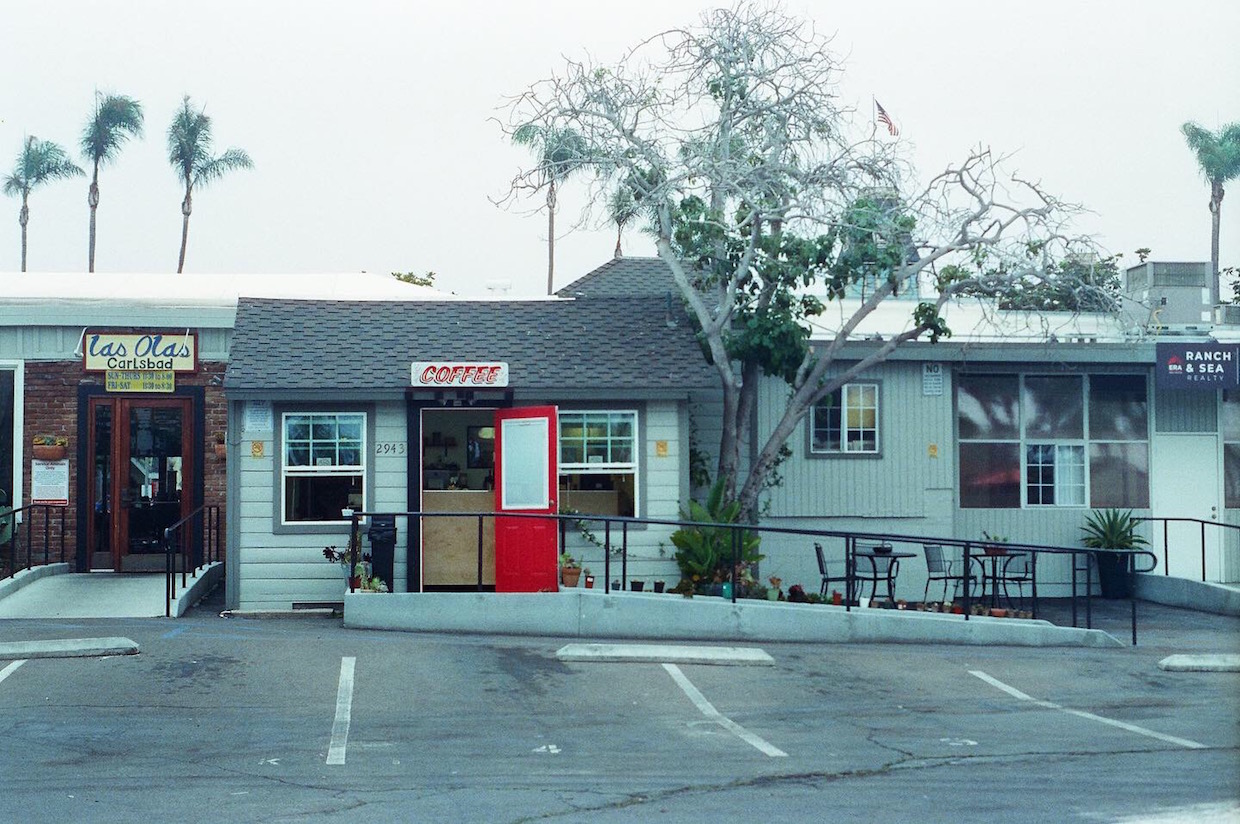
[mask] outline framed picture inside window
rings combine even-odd
[[[467,428],[466,449],[466,469],[494,469],[494,439],[495,431],[493,426],[471,426]]]

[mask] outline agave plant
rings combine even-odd
[[[1132,510],[1107,509],[1093,511],[1087,516],[1086,523],[1081,529],[1086,535],[1082,540],[1086,547],[1098,549],[1131,549],[1149,543],[1135,531],[1139,522],[1132,514]]]
[[[710,490],[704,503],[691,500],[681,514],[683,520],[695,522],[693,526],[682,527],[671,535],[670,539],[677,549],[675,559],[685,579],[710,581],[718,572],[729,570],[732,562],[734,533],[740,531],[738,564],[755,564],[765,556],[758,553],[760,538],[756,533],[727,526],[740,522],[741,504],[737,501],[724,502],[724,483],[719,479]]]

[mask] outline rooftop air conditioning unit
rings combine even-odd
[[[1234,304],[1223,304],[1215,306],[1215,323],[1221,325],[1240,325],[1240,305]]]

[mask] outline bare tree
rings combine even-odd
[[[907,342],[950,334],[939,312],[960,291],[995,289],[1006,279],[1036,278],[1063,238],[1059,221],[1072,211],[1033,182],[1005,176],[993,153],[980,147],[918,188],[897,144],[854,117],[835,92],[839,65],[826,40],[778,9],[744,5],[705,13],[698,27],[669,30],[640,43],[614,65],[569,60],[560,74],[535,84],[513,100],[507,130],[573,131],[587,144],[581,166],[593,173],[592,202],[604,209],[611,188],[623,182],[652,219],[656,244],[695,319],[722,388],[723,414],[718,475],[750,516],[799,423],[815,403]],[[914,303],[906,328],[859,361],[840,362],[839,352],[865,318],[895,293],[928,286],[932,296]],[[757,435],[759,448],[746,478],[737,478],[741,448],[763,373],[782,376],[790,385],[786,409],[770,431]],[[829,302],[863,294],[826,342],[811,342],[811,326]],[[537,165],[512,181],[514,190],[538,181]]]

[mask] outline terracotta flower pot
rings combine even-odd
[[[32,445],[32,453],[35,460],[54,461],[65,459],[67,452],[67,447],[63,445]]]
[[[582,571],[580,567],[564,567],[562,570],[562,577],[563,583],[566,588],[570,588],[577,587]]]

